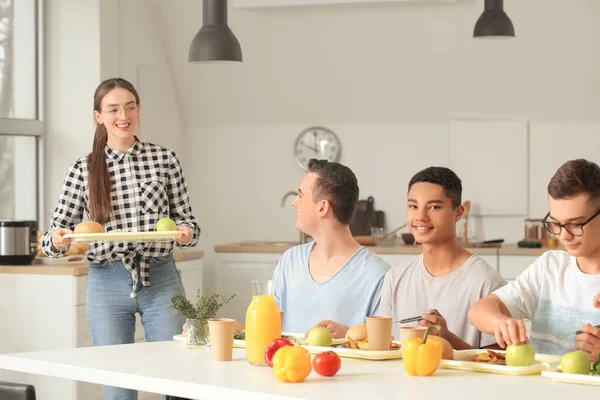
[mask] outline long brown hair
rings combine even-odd
[[[111,181],[106,161],[105,150],[108,135],[105,125],[96,123],[96,127],[92,151],[88,157],[88,177],[89,203],[90,218],[94,221],[104,225],[109,219],[112,214],[111,195]],[[121,78],[111,78],[100,83],[95,92],[94,97],[94,110],[101,113],[101,100],[112,90],[116,88],[122,88],[131,92],[135,97],[137,105],[140,104],[139,96],[136,90],[132,84],[126,80]]]

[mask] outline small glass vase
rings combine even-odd
[[[204,319],[194,319],[186,318],[186,325],[187,331],[186,335],[187,339],[187,347],[191,349],[196,348],[203,348],[209,346],[209,333],[208,320]]]

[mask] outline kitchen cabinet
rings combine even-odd
[[[252,298],[252,293],[251,280],[271,280],[273,272],[281,253],[217,253],[216,268],[216,281],[217,293],[228,297],[235,294],[235,297],[227,304],[223,305],[219,312],[219,316],[224,317],[233,318],[244,325],[246,310]]]
[[[499,260],[499,256],[496,254],[494,255],[478,255],[493,268],[497,271],[498,271]]]
[[[508,281],[513,280],[522,272],[535,262],[539,256],[515,255],[501,255],[499,258],[499,271],[502,277]]]
[[[0,334],[0,354],[93,346],[87,320],[86,299],[87,275],[67,275],[0,273],[0,299],[3,330]],[[84,400],[104,400],[102,387],[98,385],[14,372],[0,370],[0,381],[7,381],[31,384],[35,386],[38,399]],[[176,262],[188,298],[195,302],[197,289],[202,286],[202,259],[189,259]],[[136,315],[135,342],[145,342],[144,332],[140,318]],[[139,400],[159,399],[155,393],[139,393]]]

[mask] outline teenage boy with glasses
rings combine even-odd
[[[600,328],[591,325],[600,323],[600,314],[596,308],[600,289],[600,203],[600,168],[597,164],[581,159],[565,162],[557,171],[548,185],[550,211],[544,220],[544,227],[551,233],[557,236],[567,251],[547,251],[512,282],[474,304],[469,313],[469,321],[484,333],[494,334],[501,348],[527,341],[526,330],[523,319],[531,320],[530,342],[538,353],[553,354],[562,354],[573,349],[585,350],[592,360],[596,360],[600,351]]]

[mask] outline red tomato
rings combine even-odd
[[[339,370],[341,366],[341,359],[334,351],[328,351],[315,355],[312,362],[314,370],[321,376],[332,376],[336,374]]]

